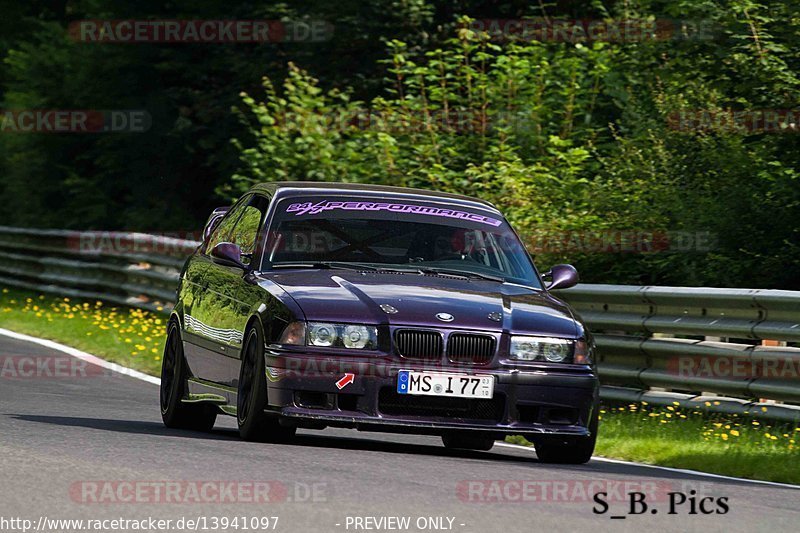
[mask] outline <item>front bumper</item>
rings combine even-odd
[[[266,356],[268,410],[281,416],[284,423],[304,427],[347,427],[365,430],[425,434],[440,434],[455,430],[468,430],[495,434],[498,438],[507,435],[539,436],[548,435],[573,436],[590,436],[590,421],[597,416],[599,385],[596,373],[587,367],[580,369],[525,370],[499,365],[493,368],[430,365],[414,361],[320,356],[316,354],[281,353],[268,350]],[[398,370],[416,370],[491,375],[495,377],[494,398],[490,400],[408,395],[396,393]]]

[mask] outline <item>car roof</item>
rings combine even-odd
[[[488,208],[495,212],[500,213],[498,209],[488,201],[463,195],[422,189],[390,186],[352,183],[299,181],[284,181],[282,182],[268,182],[257,184],[251,188],[251,192],[260,192],[275,196],[279,194],[289,196],[307,193],[311,190],[315,193],[325,194],[326,192],[333,193],[344,191],[372,193],[370,194],[382,193],[390,195],[394,194],[421,198],[432,198],[446,199],[462,205],[475,207]]]

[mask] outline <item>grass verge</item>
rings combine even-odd
[[[90,301],[48,296],[2,286],[0,290],[0,327],[18,332],[56,341],[93,354],[113,362],[156,376],[160,375],[161,362],[166,326],[166,316],[137,309],[109,305],[100,301]]]
[[[601,412],[601,424],[596,453],[601,456],[658,465],[697,470],[746,478],[800,484],[800,428],[772,425],[745,417],[716,415],[710,417],[700,412],[684,409],[678,405],[657,409],[643,403],[619,407],[605,407]],[[155,313],[90,301],[41,295],[7,287],[0,289],[0,327],[60,342],[152,375],[159,375],[165,332],[166,318]],[[531,444],[521,437],[509,437],[508,441],[520,444]]]
[[[600,429],[595,453],[600,456],[649,464],[688,469],[738,477],[787,483],[800,484],[800,428],[784,425],[777,425],[745,416],[716,414],[712,415],[695,410],[681,408],[678,403],[665,408],[649,406],[646,402],[624,406],[604,406],[601,411]],[[516,436],[507,438],[509,442],[530,445],[525,439]]]

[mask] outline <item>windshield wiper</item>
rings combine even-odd
[[[271,265],[271,269],[291,269],[298,268],[321,269],[335,269],[358,270],[377,270],[373,267],[357,264],[342,262],[322,261],[320,262],[308,262],[286,263],[278,263]]]
[[[342,269],[358,271],[366,271],[384,273],[405,273],[422,274],[421,270],[417,268],[408,269],[391,267],[382,267],[361,263],[346,262],[326,261],[317,261],[313,262],[297,262],[277,263],[272,265],[272,269],[288,269],[297,268],[320,269]]]
[[[318,261],[316,262],[278,263],[272,265],[272,269],[290,269],[297,268],[320,269],[339,269],[359,271],[362,270],[383,273],[420,274],[435,275],[443,275],[457,277],[464,279],[480,279],[502,283],[506,282],[505,278],[471,271],[433,267],[416,267],[409,268],[374,266],[361,263],[355,263],[328,261]]]
[[[425,274],[437,274],[461,277],[465,279],[480,279],[498,282],[501,283],[505,283],[505,279],[501,277],[470,271],[465,271],[456,269],[452,269],[433,267],[421,267],[417,270]]]

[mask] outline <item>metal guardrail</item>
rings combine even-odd
[[[595,335],[603,399],[619,402],[645,401],[666,406],[675,402],[695,408],[734,413],[751,413],[791,421],[800,421],[800,406],[778,405],[758,400],[800,403],[800,347],[759,345],[761,340],[800,342],[800,291],[604,285],[583,284],[557,293],[579,312]],[[198,242],[138,233],[24,229],[0,226],[0,284],[67,296],[100,299],[168,314],[173,302],[179,270],[187,256],[198,246]],[[710,336],[734,341],[710,340]]]
[[[599,368],[604,398],[624,402],[646,401],[667,406],[676,401],[696,408],[737,413],[770,413],[773,418],[800,421],[800,409],[789,405],[777,405],[771,402],[800,402],[800,348],[784,345],[800,341],[800,291],[604,285],[583,285],[559,292],[559,296],[569,302],[589,325],[595,336]],[[774,341],[775,346],[763,346],[760,341]]]
[[[53,294],[103,300],[158,312],[169,312],[173,303],[180,269],[187,256],[198,246],[197,242],[140,233],[112,232],[82,232],[63,230],[38,230],[0,226],[0,283]]]

